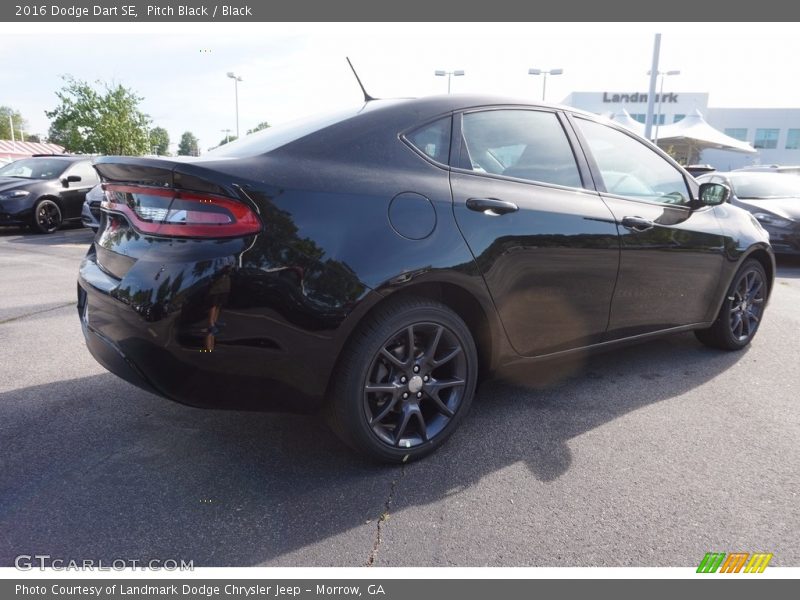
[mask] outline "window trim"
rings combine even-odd
[[[449,111],[427,120],[403,131],[398,134],[398,139],[412,150],[416,154],[432,165],[445,170],[450,170],[453,157],[453,144],[454,138],[453,133],[455,129],[455,115],[453,111]],[[448,157],[448,161],[446,164],[437,161],[415,146],[407,136],[434,123],[448,117],[451,119],[451,132]]]
[[[457,173],[517,183],[547,187],[560,190],[587,192],[594,194],[598,191],[594,188],[594,182],[588,167],[585,163],[583,157],[575,150],[579,148],[562,111],[554,108],[511,104],[513,105],[497,105],[474,107],[458,111],[454,116],[453,129],[453,135],[458,137],[457,145],[451,141],[451,170]],[[554,115],[564,134],[569,148],[573,157],[582,187],[566,186],[550,182],[519,178],[498,174],[477,172],[469,168],[464,167],[461,158],[462,154],[461,149],[465,148],[463,134],[462,117],[466,114],[495,111],[509,110],[548,113]]]
[[[669,206],[673,208],[681,208],[690,211],[697,210],[697,190],[690,182],[695,180],[676,161],[660,148],[650,142],[619,125],[593,118],[582,114],[568,113],[568,118],[582,147],[593,176],[597,190],[600,194],[628,201],[638,202],[655,206]],[[669,204],[645,199],[638,197],[616,194],[607,190],[599,167],[585,137],[575,121],[576,119],[580,119],[613,129],[629,137],[666,160],[682,177],[690,197],[686,204]]]

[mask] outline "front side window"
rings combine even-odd
[[[65,173],[66,176],[74,175],[81,176],[81,185],[92,185],[98,183],[99,181],[97,174],[90,162],[86,161],[87,162],[80,162],[76,164]]]
[[[416,148],[433,160],[443,164],[447,164],[449,159],[452,117],[448,116],[420,128],[411,133],[406,136],[407,140]]]
[[[779,133],[779,129],[768,129],[756,129],[756,132],[753,147],[763,149],[773,149],[777,148],[777,144]]]
[[[576,122],[583,135],[596,162],[607,192],[618,195],[668,204],[687,204],[691,198],[686,182],[681,172],[661,156],[636,139],[608,126],[577,117]]]
[[[465,113],[462,119],[463,146],[460,164],[475,172],[499,175],[532,181],[571,187],[583,187],[576,161],[567,137],[556,115],[550,112],[513,109]]]

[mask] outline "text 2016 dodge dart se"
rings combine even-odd
[[[767,234],[747,212],[724,202],[730,190],[718,183],[699,185],[665,154],[624,129],[579,111],[488,97],[448,96],[411,100],[371,101],[352,111],[264,130],[191,161],[106,156],[95,163],[106,189],[99,232],[79,271],[78,307],[88,348],[100,363],[130,382],[171,399],[197,406],[325,411],[338,434],[357,450],[384,461],[414,460],[433,450],[451,434],[469,409],[479,375],[505,366],[692,328],[705,344],[734,351],[750,343],[758,328],[773,283],[774,259]]]

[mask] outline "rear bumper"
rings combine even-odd
[[[186,275],[196,270],[194,263],[161,265],[140,260],[122,279],[113,278],[98,266],[93,246],[81,264],[78,282],[78,310],[87,347],[96,360],[108,370],[138,387],[178,402],[196,407],[297,412],[311,412],[319,408],[341,343],[335,335],[320,331],[305,331],[293,323],[283,320],[268,306],[248,308],[218,299],[219,294],[209,294],[208,276],[199,282]],[[217,325],[209,328],[210,300],[219,305]],[[234,282],[230,296],[238,293]],[[159,296],[159,302],[143,300]]]

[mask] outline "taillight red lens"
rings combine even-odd
[[[175,237],[236,237],[255,233],[261,230],[261,224],[256,214],[246,204],[227,197],[165,188],[153,188],[112,184],[104,184],[105,198],[100,206],[105,209],[122,213],[128,217],[134,227],[145,233],[162,236]]]

